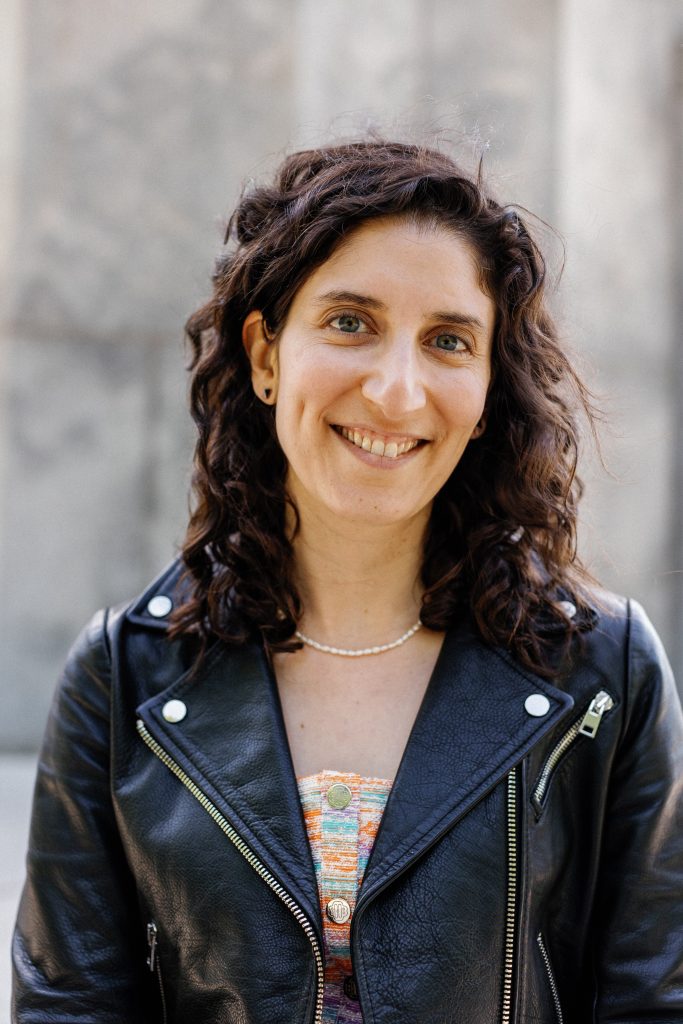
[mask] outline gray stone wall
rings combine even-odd
[[[605,441],[615,480],[590,465],[584,548],[596,572],[611,586],[643,600],[683,670],[680,611],[683,594],[683,467],[680,463],[681,313],[681,7],[672,0],[486,0],[469,7],[440,0],[256,0],[250,4],[212,0],[156,0],[133,6],[126,0],[5,0],[0,17],[0,132],[0,268],[5,284],[0,305],[0,557],[0,748],[30,748],[37,742],[57,673],[74,634],[95,608],[130,597],[170,559],[183,533],[192,436],[184,398],[182,321],[207,291],[212,258],[241,181],[269,169],[286,147],[310,144],[372,125],[398,132],[441,129],[470,160],[488,143],[487,164],[502,196],[528,206],[563,230],[568,264],[558,302],[566,335],[602,396],[613,425]]]

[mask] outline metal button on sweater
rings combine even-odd
[[[336,783],[329,788],[326,795],[329,806],[336,809],[343,809],[348,806],[352,798],[352,793],[350,788],[344,783]]]
[[[340,897],[335,897],[328,902],[326,908],[327,914],[331,921],[337,924],[344,924],[351,918],[351,909],[348,901]]]

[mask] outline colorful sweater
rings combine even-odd
[[[325,978],[322,1024],[362,1024],[362,1016],[353,977],[350,950],[350,926],[358,889],[366,867],[392,783],[388,780],[364,777],[352,773],[326,770],[317,774],[299,777],[297,781],[319,889],[324,932]]]

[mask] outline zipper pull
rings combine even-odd
[[[600,691],[593,699],[588,709],[581,722],[579,730],[579,734],[587,736],[592,739],[596,736],[601,721],[604,714],[614,706],[614,702],[611,696],[605,691]]]
[[[147,964],[151,973],[153,973],[155,969],[156,957],[156,951],[158,935],[158,930],[156,924],[152,921],[147,924],[147,941],[149,949],[149,955],[147,959]]]

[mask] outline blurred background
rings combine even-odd
[[[36,750],[54,684],[71,641],[95,608],[131,597],[173,557],[183,533],[193,437],[185,400],[183,320],[206,294],[224,223],[244,181],[267,174],[286,150],[347,137],[369,128],[424,141],[434,132],[470,167],[483,151],[490,180],[501,199],[521,203],[560,230],[567,260],[555,303],[563,332],[608,417],[602,440],[610,476],[590,457],[582,472],[588,484],[581,547],[590,567],[607,586],[643,601],[683,679],[683,173],[683,7],[678,0],[374,0],[58,0],[3,0],[0,11],[0,667],[3,837],[0,841],[0,891],[5,923],[14,914]],[[549,230],[540,228],[557,278],[563,251]]]

